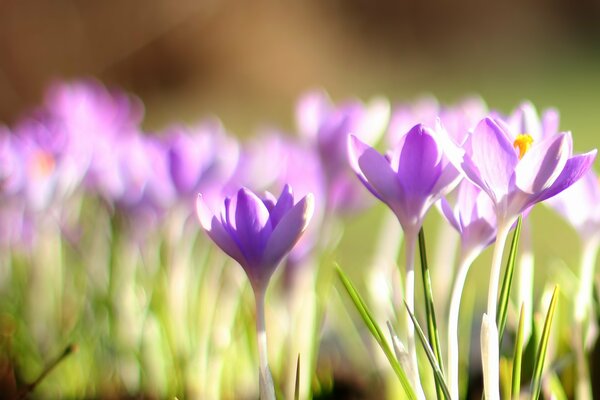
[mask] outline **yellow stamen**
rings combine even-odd
[[[519,159],[522,159],[525,154],[530,148],[533,142],[533,139],[531,135],[525,133],[525,134],[518,134],[513,144],[514,148],[518,148],[519,152]]]

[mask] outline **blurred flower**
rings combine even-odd
[[[167,130],[165,143],[167,148],[169,173],[178,195],[186,199],[191,195],[200,191],[204,193],[215,191],[220,194],[222,189],[231,177],[237,166],[239,157],[239,146],[237,141],[227,136],[222,126],[218,120],[210,120],[192,128],[178,127],[172,127]]]
[[[315,149],[318,156],[324,178],[326,182],[326,208],[330,210],[343,211],[351,211],[362,207],[365,200],[348,167],[346,146],[348,135],[352,134],[372,145],[381,137],[389,121],[389,101],[378,97],[366,105],[357,100],[347,101],[338,105],[334,105],[325,92],[315,91],[306,94],[299,99],[296,110],[296,118],[299,131],[302,137],[308,140],[310,146]]]
[[[485,103],[482,99],[476,97],[468,98],[452,106],[441,106],[434,97],[423,97],[415,102],[406,104],[401,104],[394,107],[391,115],[389,127],[386,136],[386,140],[389,146],[393,147],[413,126],[419,123],[429,126],[435,126],[439,121],[445,128],[450,137],[457,143],[463,143],[467,136],[467,134],[473,130],[479,120],[487,114],[487,107]]]
[[[459,172],[447,161],[442,147],[432,130],[420,124],[414,126],[385,157],[352,135],[348,141],[350,162],[352,167],[359,178],[371,193],[387,205],[396,215],[406,235],[416,236],[421,227],[426,213],[433,204],[443,195],[450,191],[460,180]]]
[[[287,255],[306,229],[314,208],[313,197],[310,193],[295,204],[290,185],[286,185],[278,200],[268,193],[262,200],[248,189],[241,188],[234,199],[226,198],[219,216],[213,215],[200,194],[197,203],[197,214],[201,224],[213,241],[226,253],[234,259],[242,266],[251,282],[255,292],[265,290],[272,274],[283,258]]]
[[[447,221],[460,233],[461,239],[461,249],[463,254],[473,253],[478,254],[486,247],[494,241],[496,233],[496,219],[494,205],[488,195],[479,188],[467,180],[462,180],[457,190],[452,193],[455,197],[452,201],[445,197],[440,200],[440,208]]]
[[[600,235],[600,184],[598,176],[590,169],[583,177],[561,193],[549,200],[549,205],[553,208],[567,221],[575,228],[582,239],[586,240],[596,236]]]

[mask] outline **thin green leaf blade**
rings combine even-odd
[[[499,337],[499,342],[501,344],[506,323],[509,298],[513,280],[518,244],[521,232],[522,222],[522,216],[519,216],[513,237],[503,279],[498,303],[497,314],[497,322]]]
[[[336,270],[340,279],[361,317],[374,338],[381,348],[386,356],[398,378],[408,398],[413,400],[417,400],[416,395],[411,385],[405,372],[400,365],[388,343],[382,331],[376,322],[361,296],[359,294],[354,286],[346,275],[338,265],[336,265]]]
[[[550,334],[550,330],[558,299],[558,294],[559,288],[557,284],[554,289],[544,324],[539,347],[536,356],[533,376],[532,381],[532,400],[537,400],[540,394],[541,388],[542,373],[546,355],[549,338]]]
[[[521,364],[523,352],[524,330],[524,321],[525,317],[524,312],[524,307],[525,306],[521,305],[520,315],[516,337],[513,358],[511,393],[511,398],[517,400],[520,398],[521,369]]]
[[[428,359],[433,370],[435,379],[440,388],[445,399],[451,399],[450,393],[446,384],[443,373],[433,352],[428,342],[426,337],[414,315],[410,310],[408,306],[405,301],[405,307],[414,325],[419,338],[422,345],[425,350]]]
[[[300,354],[299,352],[297,359],[296,371],[295,378],[294,400],[299,400],[300,396]]]
[[[426,313],[429,341],[440,368],[440,370],[444,375],[442,354],[436,320],[430,272],[428,266],[426,254],[425,234],[423,228],[421,228],[418,237],[421,266],[423,286],[425,295]],[[442,392],[436,379],[436,389],[438,399],[442,398]]]

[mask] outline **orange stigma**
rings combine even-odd
[[[522,159],[525,154],[530,148],[533,142],[533,139],[531,135],[524,133],[526,134],[519,134],[514,141],[513,145],[515,149],[519,149],[519,159]]]

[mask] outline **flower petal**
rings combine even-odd
[[[314,198],[312,194],[309,194],[302,199],[290,210],[282,217],[279,223],[274,229],[266,245],[263,258],[263,265],[268,266],[274,269],[285,255],[289,252],[305,230],[314,212]],[[265,272],[264,278],[268,278],[273,270]]]
[[[235,232],[241,249],[249,262],[259,265],[266,242],[272,231],[271,225],[269,221],[269,214],[267,209],[262,200],[249,190],[245,188],[238,190],[235,212]]]
[[[393,204],[403,197],[403,193],[397,181],[396,175],[387,159],[371,147],[365,144],[353,135],[349,135],[348,146],[349,160],[352,168],[363,183],[372,194],[388,205]]]
[[[550,136],[546,138],[529,150],[518,163],[515,169],[515,185],[525,193],[534,194],[546,189],[554,182],[564,168],[566,163],[572,152],[572,142],[570,134],[564,132],[563,134]]]
[[[440,162],[442,156],[442,152],[433,136],[429,132],[429,130],[419,123],[411,129],[403,139],[403,145],[398,162],[398,168],[397,175],[405,193],[411,197],[422,197],[430,195],[434,186],[442,171]]]
[[[463,170],[476,184],[479,179],[486,185],[482,188],[492,195],[493,200],[497,203],[501,202],[509,191],[511,187],[514,170],[518,160],[515,150],[509,140],[508,135],[495,121],[489,118],[484,118],[477,126],[470,138],[472,152],[469,157],[473,164],[464,166]],[[471,177],[472,174],[480,175]],[[477,165],[477,168],[471,168]]]
[[[237,261],[244,267],[246,267],[246,260],[233,238],[231,237],[219,218],[213,215],[201,194],[199,194],[196,203],[196,213],[202,227],[219,248],[221,248],[224,252]]]
[[[566,189],[582,177],[591,167],[597,155],[597,149],[584,154],[575,156],[569,159],[561,173],[551,186],[541,193],[535,200],[537,203],[552,197]]]
[[[292,190],[290,185],[286,184],[283,189],[273,209],[270,214],[271,222],[273,229],[277,226],[283,216],[292,208],[294,204],[294,200]]]

